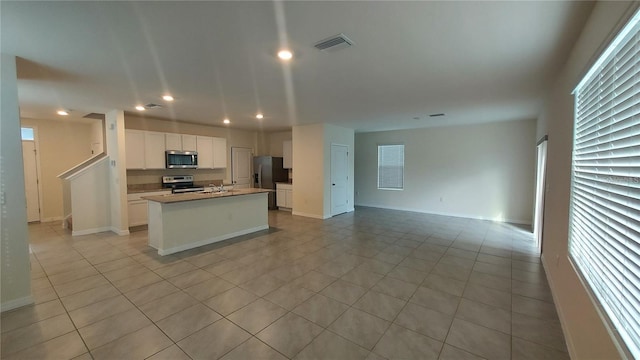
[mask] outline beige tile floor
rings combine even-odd
[[[542,267],[532,245],[532,235],[515,226],[475,220],[360,207],[355,212],[320,221],[275,211],[269,213],[271,230],[161,258],[148,246],[146,229],[121,237],[110,233],[73,237],[57,223],[29,224],[34,305],[1,314],[1,359],[349,359],[568,359],[564,338]]]

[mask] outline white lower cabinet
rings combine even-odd
[[[170,194],[171,192],[167,190],[163,191],[159,191],[136,193],[128,194],[128,217],[129,227],[144,225],[148,224],[148,201],[141,198],[144,196],[152,196],[159,195]]]
[[[292,209],[292,184],[276,183],[276,203],[277,207],[282,208]]]
[[[277,207],[285,207],[286,203],[286,194],[285,196],[286,190],[281,189],[277,189],[276,192],[276,203]]]
[[[147,224],[148,217],[147,210],[147,200],[136,200],[134,201],[128,201],[129,221],[129,227],[143,225]]]

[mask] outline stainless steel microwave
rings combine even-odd
[[[166,168],[169,169],[180,168],[178,169],[193,168],[198,168],[198,155],[196,151],[187,151],[169,150],[165,151],[166,164]]]

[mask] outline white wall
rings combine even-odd
[[[45,119],[34,119],[22,118],[21,122],[22,126],[37,127],[37,137],[39,149],[40,165],[41,172],[39,176],[42,191],[40,195],[42,199],[41,220],[46,221],[61,220],[64,214],[62,182],[57,176],[79,164],[91,157],[91,144],[93,137],[91,124],[75,122]]]
[[[365,133],[357,133],[355,139],[355,205],[371,206],[464,217],[505,221],[530,224],[532,217],[535,171],[535,120],[476,125]],[[405,144],[405,156],[404,190],[377,190],[377,146],[385,144]]]
[[[286,131],[284,132],[277,132],[268,134],[269,140],[269,155],[279,157],[283,157],[283,142],[287,140],[292,140],[292,131]]]
[[[129,235],[127,197],[126,165],[125,148],[125,139],[124,112],[120,110],[113,110],[106,113],[105,120],[105,136],[107,148],[107,154],[109,158],[109,177],[110,193],[109,195],[111,230],[120,235]]]
[[[68,181],[70,185],[71,208],[73,217],[73,235],[82,235],[89,234],[111,230],[111,225],[110,162],[110,158],[107,157],[92,165],[88,168],[84,169],[78,174],[72,176],[72,180]]]
[[[18,101],[16,66],[16,60],[14,56],[0,54],[0,97],[2,106],[0,107],[0,189],[2,200],[0,204],[0,268],[1,277],[0,282],[0,310],[3,311],[18,307],[32,302],[30,285],[30,262],[28,244],[27,220],[23,164]]]
[[[96,120],[91,126],[91,154],[96,155],[104,152],[104,122],[101,120]]]
[[[326,180],[324,176],[324,131],[322,123],[312,125],[294,126],[292,131],[293,153],[293,167],[295,170],[295,176],[293,184],[293,206],[292,211],[294,215],[298,215],[317,218],[324,218],[324,184]]]
[[[579,359],[611,359],[620,357],[616,346],[568,257],[568,225],[572,140],[573,135],[574,101],[571,93],[591,64],[630,16],[633,10],[638,7],[639,2],[598,2],[584,28],[554,86],[550,91],[542,114],[538,120],[537,136],[549,135],[544,219],[543,246],[543,261],[568,344],[568,348],[572,358]]]

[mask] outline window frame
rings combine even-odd
[[[405,187],[405,144],[399,143],[395,143],[391,144],[377,144],[377,178],[376,182],[378,191],[379,190],[403,191]],[[389,147],[399,147],[399,145],[402,149],[402,159],[401,172],[402,170],[401,179],[401,186],[397,187],[381,186],[381,152],[382,148]]]
[[[633,242],[640,247],[640,241],[631,235],[621,241],[607,228],[602,228],[603,223],[610,227],[612,215],[615,223],[619,214],[626,216],[618,204],[607,206],[601,198],[594,194],[591,199],[584,194],[586,190],[595,189],[609,195],[617,193],[611,192],[611,185],[620,185],[619,176],[610,173],[602,186],[592,187],[585,185],[583,175],[580,184],[575,173],[583,173],[585,169],[596,168],[595,176],[597,182],[602,181],[598,176],[602,175],[599,168],[609,168],[618,166],[613,164],[599,164],[600,157],[595,159],[596,165],[589,165],[590,159],[585,159],[585,148],[595,145],[584,145],[590,136],[589,142],[595,140],[598,147],[597,153],[608,151],[613,152],[620,149],[611,145],[620,139],[606,139],[607,135],[628,129],[613,130],[612,126],[627,120],[632,124],[628,127],[640,126],[640,113],[616,118],[615,110],[619,110],[617,106],[631,99],[635,102],[630,108],[640,107],[640,93],[618,102],[618,96],[627,90],[617,92],[618,70],[616,57],[631,41],[635,50],[631,58],[640,60],[640,10],[636,10],[582,78],[572,93],[574,97],[574,109],[568,227],[568,258],[618,347],[623,354],[631,358],[640,357],[640,327],[624,319],[623,311],[639,299],[627,299],[624,292],[628,283],[632,287],[640,288],[640,282],[631,276],[622,278],[625,289],[614,291],[617,283],[612,284],[606,280],[627,269],[616,267],[634,259],[640,259],[640,255],[634,256],[633,249],[613,254],[609,252],[612,246]],[[594,118],[580,113],[582,93],[589,94],[597,89],[597,99],[586,97],[592,105],[595,100],[599,111],[602,102],[610,106],[611,114],[601,112]],[[631,89],[640,86],[640,65],[635,65],[635,75],[620,77],[635,82]],[[635,154],[627,155],[615,154],[610,159],[633,158]],[[639,179],[629,174],[627,189],[633,189],[633,179]],[[599,129],[584,136],[586,129],[596,125]],[[628,235],[637,232],[624,223]],[[630,209],[631,221],[639,222]],[[613,75],[608,74],[603,78],[603,71],[612,71]],[[609,91],[606,96],[598,95],[604,90]],[[635,199],[632,191],[628,190],[631,200]],[[640,145],[639,141],[631,143],[631,147]],[[610,132],[603,135],[600,130],[605,129]],[[592,259],[612,259],[600,262]],[[599,215],[600,208],[608,211]],[[588,232],[585,227],[598,230]],[[605,79],[594,86],[594,81]],[[616,292],[620,292],[620,296],[611,296]],[[630,330],[625,332],[624,326],[629,326]],[[612,99],[603,101],[609,94]],[[605,267],[607,271],[601,271],[601,266]]]

